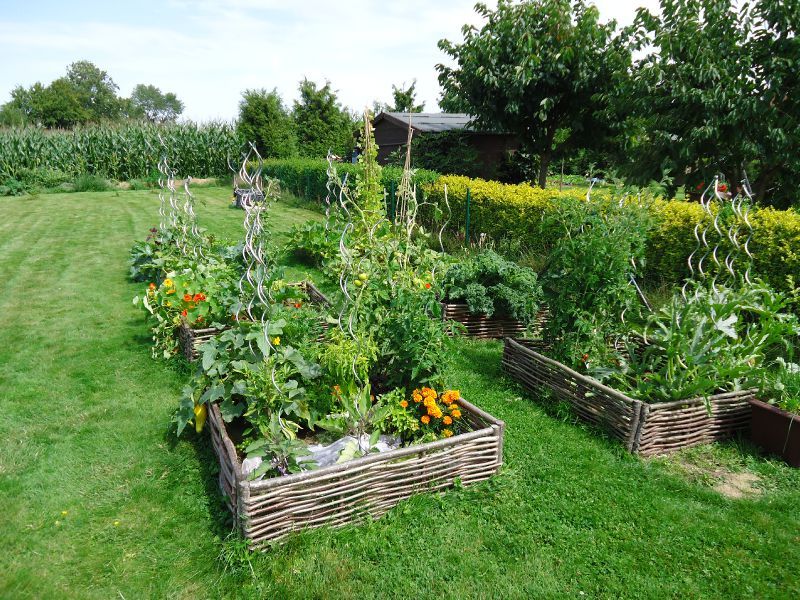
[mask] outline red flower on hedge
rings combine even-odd
[[[431,284],[430,283],[426,283],[425,286],[426,289],[430,289],[431,288]]]
[[[205,300],[206,296],[202,293],[198,293],[194,295],[193,301],[196,302],[200,302]]]

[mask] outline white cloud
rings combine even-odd
[[[438,39],[460,40],[463,23],[479,24],[472,0],[431,1],[415,0],[387,4],[362,0],[334,4],[320,0],[291,3],[281,0],[169,0],[155,13],[152,24],[143,25],[98,18],[72,23],[41,20],[5,21],[0,16],[0,55],[13,58],[0,64],[0,102],[16,84],[29,85],[38,79],[45,83],[63,74],[70,61],[88,59],[109,72],[125,95],[138,83],[148,83],[176,93],[186,104],[185,117],[193,119],[234,118],[242,90],[254,87],[277,87],[289,104],[295,98],[298,81],[305,76],[315,81],[330,80],[343,103],[357,110],[377,99],[389,101],[392,85],[417,79],[418,98],[434,111],[439,91],[435,64],[446,59],[436,46]],[[603,17],[630,23],[637,2],[627,2],[597,1]],[[651,9],[658,2],[646,0]]]

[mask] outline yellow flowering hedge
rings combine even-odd
[[[452,214],[450,227],[462,231],[464,226],[467,188],[471,191],[471,231],[487,234],[495,239],[516,238],[530,249],[545,251],[558,232],[543,231],[540,225],[544,216],[554,209],[556,199],[565,198],[583,201],[586,192],[577,190],[544,190],[526,185],[511,185],[459,176],[444,176],[424,186],[429,201],[444,205],[444,188],[446,184]],[[706,218],[699,204],[680,200],[656,200],[653,205],[654,226],[648,241],[647,258],[647,278],[653,281],[681,282],[688,274],[687,258],[697,245],[693,233],[696,224]],[[786,289],[788,275],[800,277],[800,214],[793,210],[780,211],[770,208],[754,209],[749,216],[754,229],[750,249],[754,256],[753,272],[779,289]],[[741,232],[740,241],[746,239]]]

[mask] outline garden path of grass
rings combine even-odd
[[[157,222],[158,198],[152,191],[44,195],[0,200],[0,549],[0,598],[152,598],[167,597],[318,598],[738,597],[800,597],[800,479],[798,473],[734,445],[712,450],[760,473],[768,487],[760,497],[732,501],[680,475],[665,461],[644,461],[626,454],[619,445],[539,407],[500,376],[500,343],[462,342],[451,381],[466,397],[508,423],[503,473],[488,484],[438,497],[418,496],[366,527],[305,532],[268,553],[249,556],[235,540],[224,541],[230,529],[215,486],[214,459],[207,442],[191,433],[176,441],[169,422],[187,373],[150,358],[146,328],[131,299],[143,287],[126,281],[128,248]],[[242,212],[227,208],[228,190],[204,187],[196,192],[208,203],[197,210],[202,225],[223,236],[239,235]],[[273,226],[281,230],[315,215],[301,209],[277,206]]]

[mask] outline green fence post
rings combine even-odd
[[[469,245],[470,237],[470,212],[471,196],[471,192],[469,187],[467,187],[466,194],[466,208],[465,231],[465,242]]]
[[[396,207],[395,182],[391,180],[390,185],[390,219],[393,223],[395,219]]]

